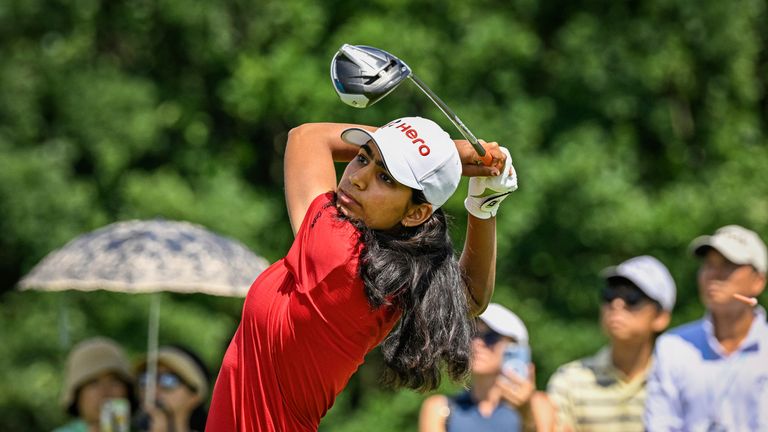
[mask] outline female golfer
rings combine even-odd
[[[492,167],[477,166],[478,157],[466,141],[453,141],[437,124],[422,117],[398,119],[378,129],[355,125],[323,123],[301,125],[290,132],[284,158],[285,189],[288,213],[296,239],[285,257],[260,274],[247,294],[240,324],[225,355],[215,386],[206,431],[314,431],[367,353],[381,343],[390,384],[422,390],[437,388],[443,364],[453,380],[465,378],[469,367],[473,329],[472,316],[482,312],[491,297],[495,275],[495,213],[499,203],[517,184],[509,156],[495,142],[484,146],[493,156]],[[440,208],[455,191],[462,173],[474,176],[465,205],[470,214],[464,250],[458,262],[449,239],[446,216]],[[337,185],[334,161],[349,162]]]

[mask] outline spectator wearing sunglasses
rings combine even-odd
[[[528,369],[527,378],[502,368],[504,349],[518,345],[528,350],[528,331],[518,316],[499,304],[491,303],[476,321],[476,332],[472,341],[471,387],[457,396],[432,395],[422,403],[419,421],[419,432],[490,432],[499,431],[510,432],[534,429],[535,424],[540,421],[537,417],[537,406],[542,403],[548,407],[548,402],[538,399],[547,397],[541,392],[536,392],[533,375],[533,366],[529,362],[525,365]]]
[[[144,403],[146,411],[137,422],[140,430],[155,432],[185,432],[196,431],[200,432],[204,430],[207,417],[207,412],[205,406],[209,394],[210,384],[208,369],[198,355],[184,347],[172,345],[158,348],[158,357],[156,381],[156,402],[149,407]],[[138,366],[138,382],[143,400],[149,377],[146,371],[147,366],[145,358]]]
[[[111,339],[100,337],[83,340],[74,347],[68,355],[65,371],[65,381],[61,401],[63,408],[75,419],[54,431],[57,432],[95,432],[99,430],[101,411],[107,401],[115,399],[126,400],[130,406],[135,407],[136,403],[133,390],[133,380],[128,361],[121,347]]]
[[[643,414],[646,395],[646,380],[651,367],[653,349],[656,337],[668,327],[676,296],[676,286],[668,270],[660,261],[650,256],[640,256],[628,260],[616,266],[604,269],[601,274],[605,281],[601,294],[600,320],[602,328],[608,337],[610,344],[591,357],[584,358],[562,365],[550,378],[547,391],[556,411],[556,430],[573,432],[580,431],[644,431]]]
[[[768,261],[765,243],[756,233],[741,226],[732,225],[719,228],[714,234],[698,237],[690,244],[690,250],[700,261],[697,279],[700,298],[706,308],[704,317],[671,330],[659,338],[656,346],[654,366],[649,381],[645,418],[648,431],[690,430],[695,431],[768,431],[768,327],[764,308],[739,301],[734,296],[739,295],[751,298],[759,296],[765,290]]]

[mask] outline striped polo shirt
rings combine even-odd
[[[624,374],[612,365],[610,347],[604,347],[596,355],[568,363],[560,367],[549,380],[547,392],[557,408],[557,430],[619,432],[644,431],[643,416],[646,393],[645,387],[650,365],[641,373],[629,382]]]

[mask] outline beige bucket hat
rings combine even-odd
[[[78,390],[89,381],[104,373],[112,372],[119,376],[131,387],[133,380],[128,360],[123,351],[117,343],[110,339],[102,337],[97,337],[82,341],[74,347],[67,358],[64,385],[60,402],[64,409],[68,409],[76,402],[75,397]]]

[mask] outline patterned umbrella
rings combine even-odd
[[[197,292],[221,296],[244,297],[253,281],[269,264],[264,258],[257,256],[237,241],[217,235],[201,226],[185,222],[161,220],[134,220],[115,223],[77,237],[58,250],[51,252],[24,277],[19,281],[19,288],[49,291],[72,290],[90,291],[99,289],[130,293],[142,293],[166,291],[185,293]],[[147,372],[152,378],[156,372],[160,306],[160,297],[156,295],[152,297],[149,320]],[[149,379],[146,392],[146,401],[154,401],[154,379]]]
[[[239,242],[213,233],[201,226],[186,222],[159,220],[142,221],[134,220],[115,223],[75,238],[63,247],[49,254],[19,282],[19,288],[51,291],[64,290],[80,290],[87,291],[99,289],[131,293],[166,291],[186,293],[198,292],[223,296],[243,297],[256,276],[270,264],[264,259],[254,254]]]

